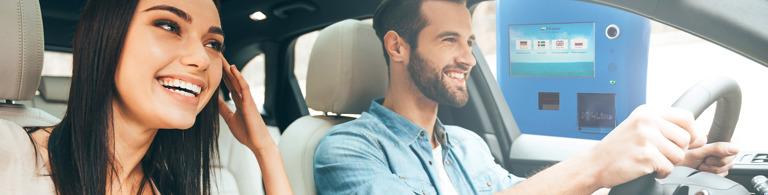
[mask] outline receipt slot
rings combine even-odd
[[[497,80],[508,104],[522,133],[598,140],[602,138],[624,120],[638,106],[645,103],[646,95],[646,78],[650,29],[650,21],[640,16],[617,9],[595,4],[568,0],[502,0],[497,2]]]

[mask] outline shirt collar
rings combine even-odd
[[[381,105],[385,99],[380,98],[372,101],[371,105],[369,109],[369,113],[374,116],[380,121],[401,141],[408,145],[409,145],[420,136],[421,132],[425,132],[424,129],[393,111]],[[449,146],[448,143],[447,134],[443,125],[438,118],[435,123],[435,127],[433,135],[442,146]]]

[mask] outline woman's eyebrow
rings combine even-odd
[[[208,33],[217,34],[219,35],[224,36],[224,32],[221,27],[216,26],[212,26],[208,29]]]
[[[184,11],[175,7],[167,5],[158,5],[144,10],[144,12],[155,10],[162,10],[170,12],[174,14],[183,19],[189,23],[193,22],[192,21],[192,18]]]

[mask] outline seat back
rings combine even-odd
[[[0,42],[5,43],[0,48],[0,85],[0,118],[14,122],[23,127],[30,126],[50,126],[58,123],[59,119],[43,111],[20,104],[14,102],[31,100],[35,95],[40,79],[43,63],[43,52],[44,46],[42,21],[39,2],[35,0],[15,0],[13,1],[0,1],[0,25],[4,27],[0,29]]]
[[[42,76],[38,89],[40,95],[36,95],[32,100],[32,107],[42,110],[58,118],[63,118],[66,111],[72,77],[62,76]]]
[[[312,109],[324,112],[326,116],[304,116],[293,122],[283,133],[280,140],[290,140],[280,142],[279,146],[287,173],[294,193],[299,194],[317,194],[314,181],[313,162],[316,147],[319,141],[331,127],[354,119],[355,118],[339,116],[343,114],[359,114],[368,109],[372,100],[384,96],[388,82],[388,73],[381,45],[370,23],[349,19],[329,26],[320,32],[311,52],[309,61],[306,90],[306,104]],[[332,112],[335,116],[327,116]]]

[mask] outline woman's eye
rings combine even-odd
[[[211,41],[213,42],[206,43],[205,46],[213,49],[220,52],[224,50],[224,46],[221,42],[217,41]]]
[[[159,27],[163,29],[171,32],[178,35],[181,34],[181,30],[177,23],[169,20],[157,20],[153,22],[155,26]]]

